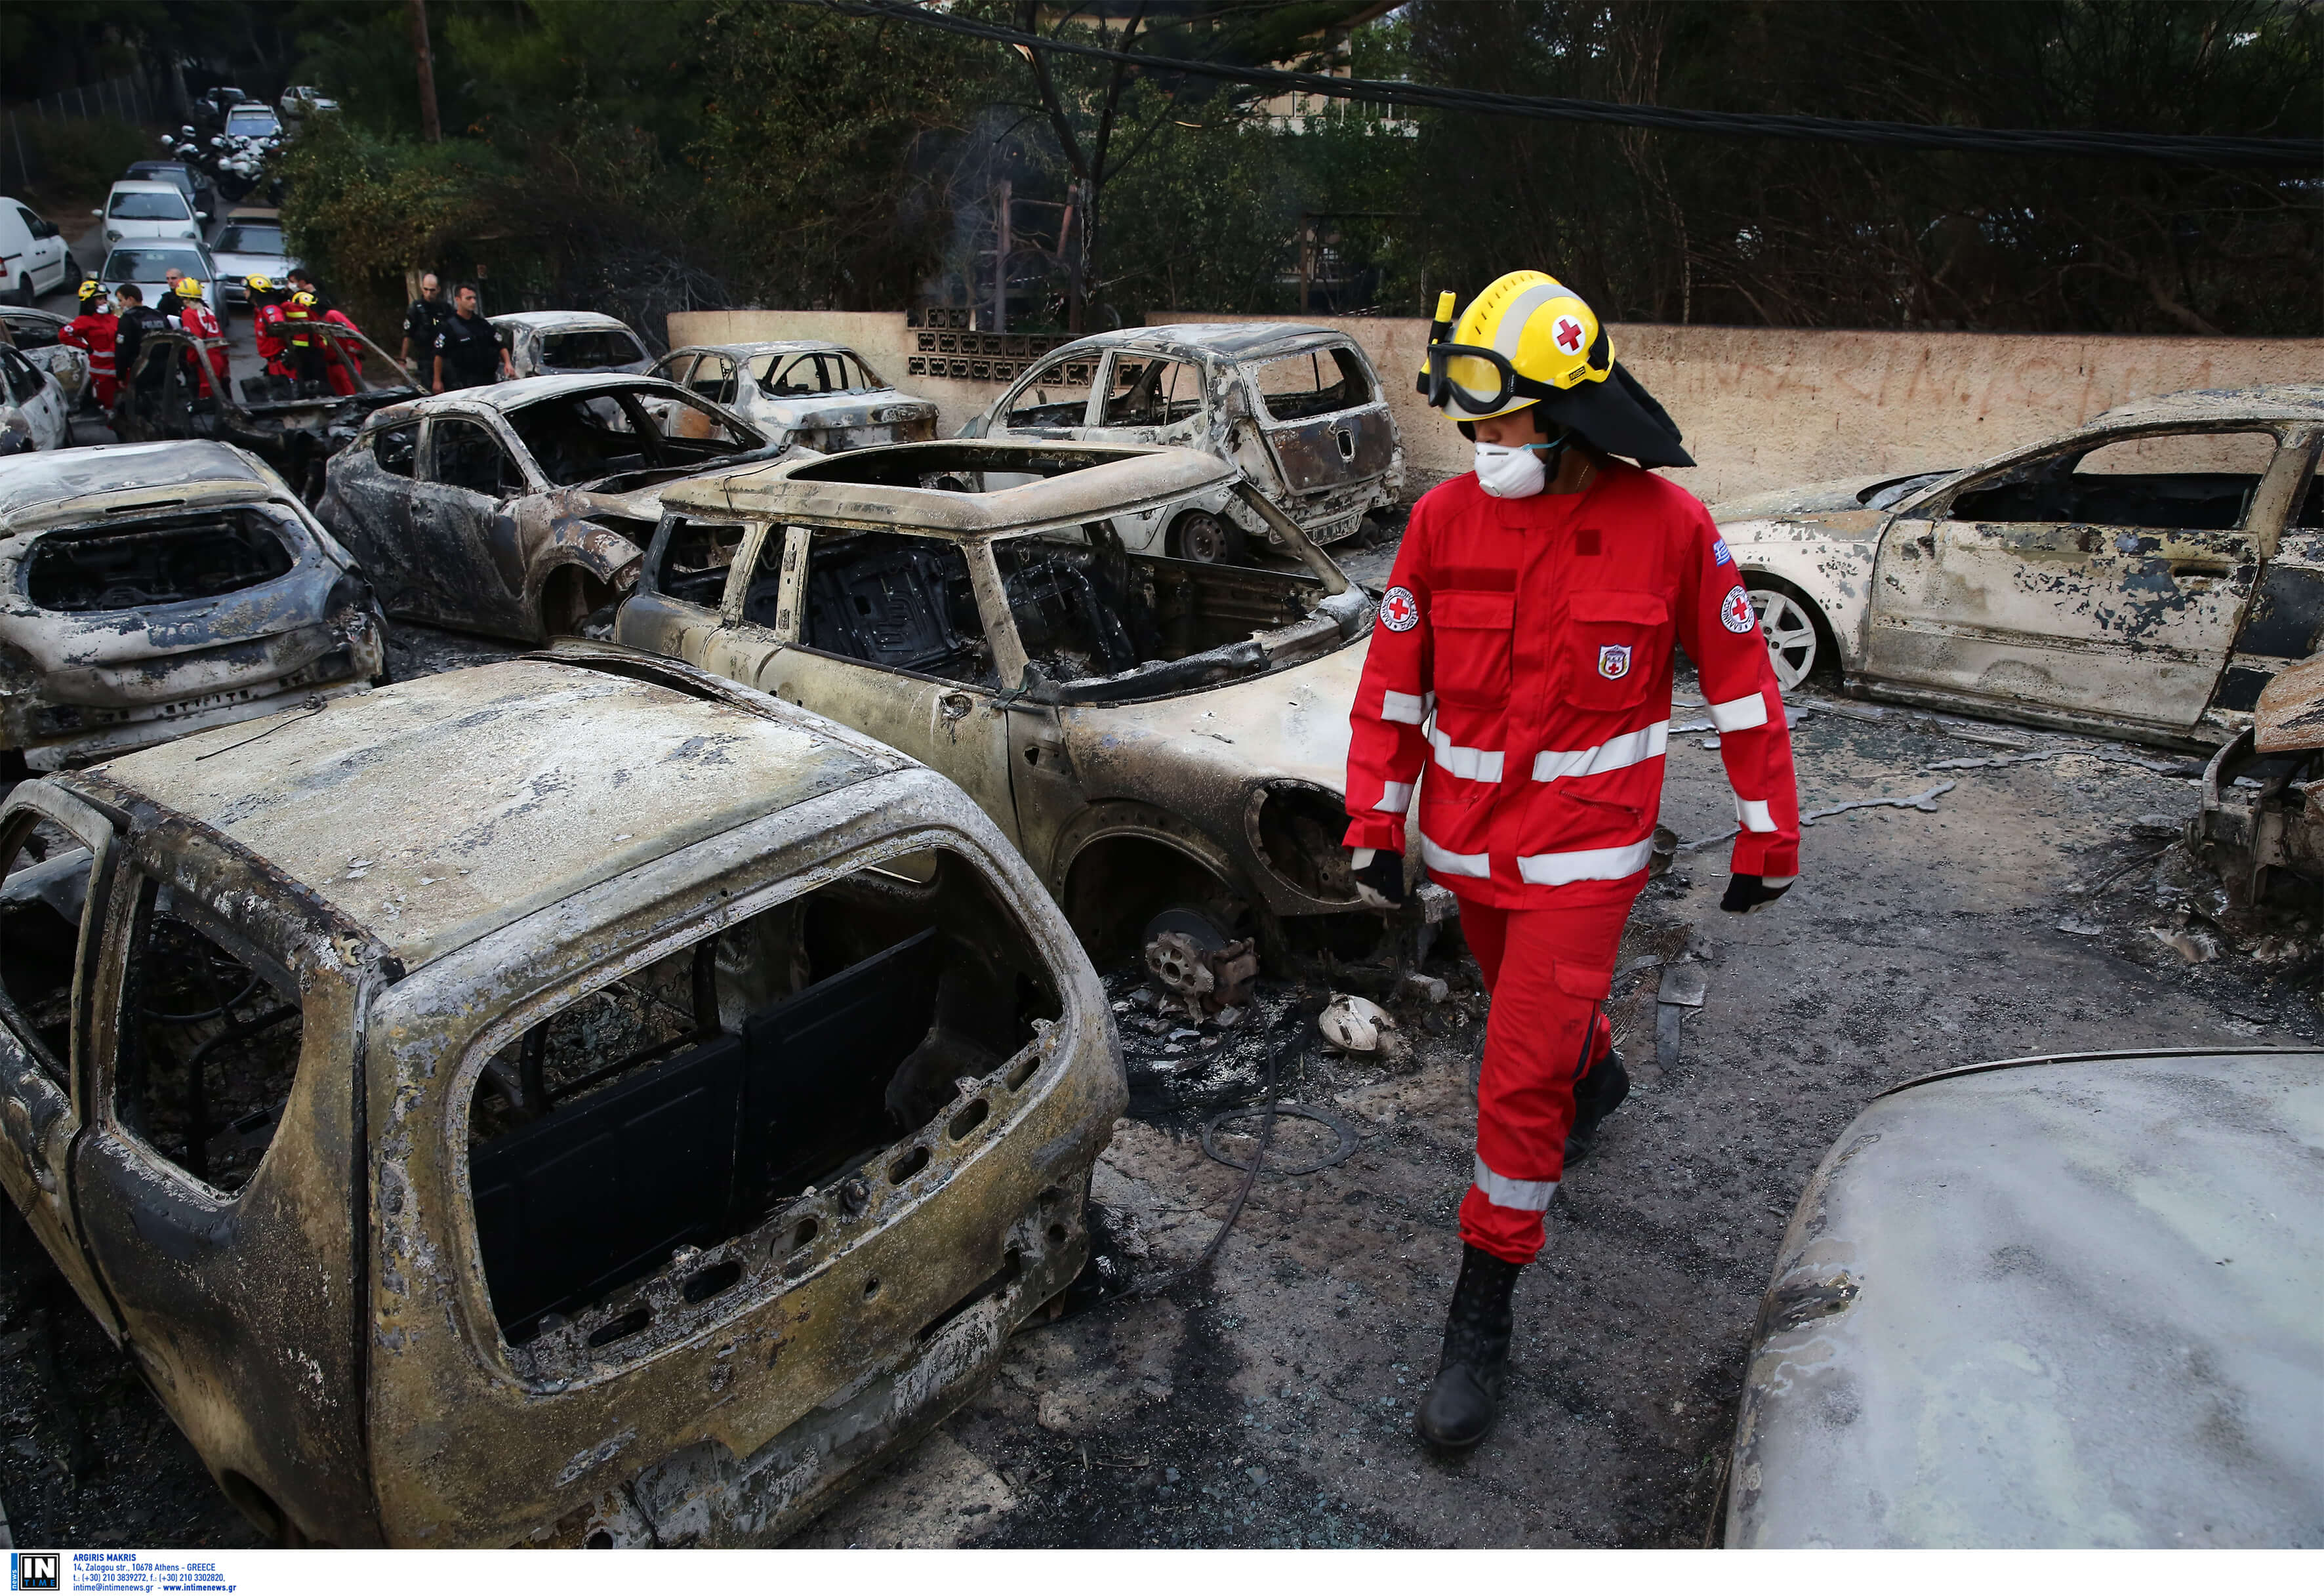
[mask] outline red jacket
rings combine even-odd
[[[1381,607],[1354,707],[1346,792],[1349,847],[1404,849],[1408,805],[1425,762],[1417,826],[1423,862],[1438,883],[1483,902],[1513,909],[1545,907],[1554,887],[1628,881],[1646,868],[1659,807],[1675,643],[1695,662],[1738,807],[1734,872],[1783,879],[1798,874],[1798,811],[1786,719],[1771,664],[1738,570],[1699,500],[1665,479],[1616,460],[1582,494],[1495,500],[1467,473],[1435,488],[1416,504]]]
[[[83,313],[66,324],[59,332],[59,341],[88,352],[91,376],[112,378],[115,374],[115,358],[118,323],[115,315]]]

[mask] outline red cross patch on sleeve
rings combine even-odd
[[[1399,633],[1410,631],[1420,620],[1420,609],[1416,597],[1408,588],[1398,586],[1388,588],[1383,596],[1378,612],[1379,623],[1388,631]]]

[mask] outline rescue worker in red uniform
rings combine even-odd
[[[288,364],[302,397],[318,392],[324,378],[324,364],[321,346],[323,340],[311,330],[317,318],[315,297],[310,291],[293,292],[282,309]]]
[[[1628,1090],[1603,1011],[1629,906],[1646,880],[1668,736],[1674,645],[1694,661],[1736,800],[1738,828],[1722,909],[1748,913],[1779,898],[1798,874],[1798,815],[1785,711],[1753,607],[1736,564],[1698,499],[1644,467],[1692,465],[1668,415],[1613,357],[1609,336],[1581,298],[1543,273],[1519,271],[1493,282],[1452,327],[1452,295],[1441,300],[1420,388],[1476,445],[1476,470],[1442,484],[1416,504],[1386,589],[1351,715],[1345,841],[1362,897],[1378,907],[1401,901],[1408,844],[1431,878],[1460,898],[1462,927],[1491,998],[1480,1083],[1474,1178],[1459,1211],[1463,1252],[1437,1374],[1416,1416],[1422,1438],[1448,1450],[1473,1447],[1490,1430],[1500,1402],[1517,1274],[1544,1245],[1544,1214],[1564,1171]]]
[[[59,332],[60,342],[85,350],[89,358],[90,390],[85,400],[107,415],[112,411],[117,390],[115,355],[119,321],[101,287],[93,281],[83,281],[79,290],[80,313]]]
[[[286,362],[287,344],[281,290],[263,273],[254,273],[245,280],[252,309],[256,350],[267,375],[287,378],[292,374]]]
[[[188,335],[198,339],[209,370],[206,374],[198,361],[194,366],[202,395],[212,392],[210,373],[214,373],[219,393],[226,394],[228,374],[228,359],[223,326],[204,300],[204,286],[197,278],[180,277],[175,286],[175,293],[183,307],[179,313],[180,325]]]
[[[339,396],[352,395],[356,390],[351,367],[360,362],[359,346],[350,339],[343,345],[338,337],[318,328],[326,362],[326,377],[332,392]],[[323,310],[319,319],[322,324],[359,331],[355,323],[334,304]]]

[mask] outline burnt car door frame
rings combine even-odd
[[[2306,470],[2306,451],[2278,421],[2153,421],[2046,441],[1935,484],[1895,511],[1881,531],[1874,561],[1872,601],[1865,608],[1859,677],[1868,687],[1889,697],[1998,697],[1981,684],[1996,670],[2015,664],[2028,676],[2053,683],[2062,663],[2065,689],[2046,698],[2012,699],[2013,708],[2080,722],[2125,722],[2184,735],[2193,731],[2218,694],[2251,600],[2278,546],[2293,490]],[[1960,495],[2029,477],[2052,462],[2074,462],[2117,443],[2186,435],[2266,434],[2273,447],[2238,527],[2226,530],[2159,529],[2069,522],[1953,520],[1950,513]],[[1929,590],[1944,581],[1944,552],[1956,549],[2011,577],[2008,586],[2023,595],[2056,587],[2070,565],[2104,575],[2082,576],[2083,636],[2022,628],[1969,626],[1942,617],[1960,612]],[[2153,629],[2172,629],[2178,637],[2110,639],[2102,606],[2134,580],[2169,585],[2147,602]],[[2175,685],[2163,678],[2153,655],[2159,646],[2187,657]],[[2105,662],[2126,656],[2135,664],[2138,682],[2105,684]],[[1948,674],[1934,673],[1966,643],[1982,669],[1961,661]],[[1932,654],[1928,665],[1899,659],[1900,649],[1917,645]],[[2058,557],[2048,562],[2017,557],[2020,548]],[[2125,702],[2136,703],[2149,713],[2125,714]],[[2192,545],[2176,551],[2162,546],[2173,540]]]
[[[118,857],[118,832],[113,817],[46,781],[20,783],[0,809],[0,868],[10,863],[31,828],[43,821],[65,832],[91,852],[74,955],[69,1047],[64,1058],[49,1057],[38,1038],[19,1033],[13,995],[0,1021],[0,1138],[14,1156],[0,1167],[1,1182],[63,1276],[110,1339],[118,1343],[124,1333],[121,1319],[81,1232],[73,1191],[75,1148],[89,1121],[95,986]]]
[[[424,416],[415,475],[410,479],[410,549],[420,557],[411,562],[413,572],[438,584],[458,583],[467,590],[466,606],[473,612],[497,611],[504,624],[522,631],[529,618],[528,583],[522,544],[510,501],[548,492],[544,477],[501,415],[488,407],[428,411]],[[512,488],[503,474],[502,494],[489,500],[475,487],[438,480],[435,475],[438,431],[447,422],[480,428],[500,450],[504,472],[512,466],[518,481]],[[438,613],[471,623],[449,586],[438,586],[429,593]],[[476,604],[475,599],[490,594],[489,604]]]

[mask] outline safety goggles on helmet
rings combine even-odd
[[[1416,387],[1431,407],[1451,411],[1455,406],[1479,418],[1501,413],[1525,401],[1555,397],[1564,386],[1519,374],[1508,356],[1489,346],[1446,342],[1431,342]],[[1580,380],[1602,381],[1611,368],[1610,340],[1601,326],[1588,355],[1589,373]]]

